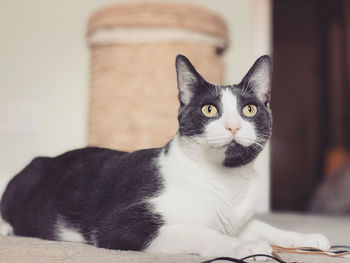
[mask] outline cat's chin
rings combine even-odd
[[[233,140],[225,145],[226,148],[239,146],[240,147],[246,147],[237,141],[233,139]]]
[[[250,146],[246,147],[236,142],[234,144],[230,144],[227,148],[225,152],[225,159],[223,163],[224,166],[229,167],[236,167],[247,164],[254,160],[260,152]]]
[[[236,146],[237,144],[238,146],[238,142],[237,142],[233,140],[232,141],[226,144],[225,144],[223,148],[227,149],[227,148]]]

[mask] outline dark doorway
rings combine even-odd
[[[349,34],[350,2],[339,0],[275,0],[273,7],[273,25],[274,67],[272,97],[271,106],[274,118],[272,142],[272,210],[284,210],[305,211],[317,185],[340,164],[345,160],[349,147],[349,121],[350,117],[345,107],[350,100],[349,83]]]

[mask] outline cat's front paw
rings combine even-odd
[[[289,239],[291,240],[286,241],[285,247],[292,247],[290,248],[299,247],[312,247],[317,248],[323,250],[328,250],[330,247],[330,243],[328,239],[322,234],[315,233],[317,234],[297,234],[293,237]]]
[[[272,253],[272,249],[270,245],[267,241],[259,240],[255,241],[251,241],[245,242],[234,249],[234,257],[239,259],[256,254],[262,254],[271,255]],[[266,260],[266,257],[256,257],[255,260]]]

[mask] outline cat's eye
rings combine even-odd
[[[257,111],[257,107],[256,106],[252,104],[250,104],[246,105],[243,109],[243,114],[247,117],[254,117],[252,116],[256,115]]]
[[[217,112],[217,108],[215,106],[211,105],[204,105],[202,108],[202,112],[205,116],[210,118],[216,116]]]

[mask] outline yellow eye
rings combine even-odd
[[[254,117],[252,116],[256,115],[257,111],[257,107],[255,105],[251,104],[247,105],[243,108],[243,114],[247,117]]]
[[[215,106],[211,105],[206,105],[202,107],[202,112],[205,116],[210,118],[216,116],[217,112],[217,110]]]

